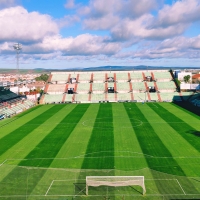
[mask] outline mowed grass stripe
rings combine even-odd
[[[144,157],[142,153],[142,150],[140,146],[131,123],[128,115],[123,105],[124,104],[113,104],[113,117],[114,135],[115,157],[115,169],[119,169],[120,171],[117,171],[117,175],[123,175],[124,172],[122,171],[121,170],[131,171],[140,169],[145,168],[148,166]],[[136,121],[134,121],[136,126],[140,125],[140,122]]]
[[[8,160],[1,167],[2,174],[1,172],[0,175],[0,181],[12,171],[14,169],[10,166],[13,165],[14,168],[24,157],[25,157],[34,149],[36,145],[40,143],[49,132],[53,130],[58,123],[62,121],[62,119],[77,105],[73,104],[73,105],[68,104],[64,106],[62,105],[63,108],[57,112],[55,114],[51,113],[51,117],[35,129],[33,129],[31,133],[24,137],[21,141],[16,144],[2,155],[1,158],[2,162],[1,163],[6,160]],[[2,167],[6,166],[6,170]],[[61,105],[56,105],[59,106]]]
[[[114,144],[113,125],[112,104],[107,103],[109,104],[100,104],[97,116],[95,121],[93,130],[87,148],[85,157],[81,168],[84,169],[113,169],[114,167]]]
[[[124,104],[124,106],[129,116],[129,118],[135,118],[143,122],[142,126],[137,126],[133,127],[137,138],[140,144],[142,150],[148,164],[149,168],[154,170],[163,172],[165,173],[178,175],[185,176],[184,172],[183,171],[178,164],[172,157],[171,153],[169,151],[162,142],[155,132],[152,127],[148,122],[144,115],[140,110],[136,104],[132,103],[133,104]],[[165,157],[171,157],[171,159],[165,159]]]
[[[56,156],[62,146],[68,138],[76,126],[76,125],[82,117],[84,113],[85,113],[89,106],[88,104],[79,104],[48,134],[35,148],[34,150],[27,155],[25,159],[29,159],[23,161],[18,164],[21,166],[32,166],[45,167],[49,167],[53,160]],[[45,158],[40,160],[36,158]]]
[[[0,155],[1,155],[21,140],[31,132],[43,123],[50,117],[51,117],[52,113],[55,113],[62,109],[62,106],[54,106],[52,107],[41,114],[37,116],[31,120],[21,126],[7,135],[0,139]]]
[[[12,193],[12,192],[16,195],[23,195],[27,194],[27,195],[31,194],[33,190],[45,173],[48,168],[51,164],[59,151],[81,118],[88,108],[89,104],[79,104],[43,139],[25,158],[25,160],[21,161],[17,166],[38,167],[43,167],[43,170],[37,170],[36,173],[28,174],[28,170],[24,169],[20,167],[17,167],[9,174],[4,179],[1,183],[3,188],[0,192],[0,195],[4,195],[8,194],[8,191]],[[26,184],[27,176],[29,180],[32,180],[31,184],[27,186],[27,182]],[[12,182],[11,189],[7,183],[9,183]],[[16,191],[12,191],[13,187]],[[17,181],[13,181],[14,178]]]
[[[166,109],[160,105],[158,103],[157,107],[159,108],[154,107],[152,104],[149,104],[150,107],[157,112],[158,115],[164,120],[175,130],[189,143],[197,150],[200,152],[200,142],[199,138],[200,130],[200,122],[199,125],[199,129],[195,129],[185,122],[178,117],[173,114]]]
[[[84,157],[87,147],[89,139],[91,135],[94,123],[94,119],[95,119],[99,108],[99,104],[91,104],[83,116],[70,135],[66,142],[65,142],[48,169],[42,178],[32,192],[31,195],[37,195],[46,193],[47,189],[53,180],[66,180],[69,185],[68,185],[66,190],[61,192],[61,194],[70,194],[74,194],[74,184],[79,176],[79,171],[83,175],[80,171]],[[48,194],[54,194],[51,188]],[[66,193],[68,189],[72,193]],[[85,179],[85,176],[80,178]],[[61,184],[62,186],[62,181]]]
[[[138,104],[138,106],[143,114],[144,114],[146,118],[151,125],[155,132],[172,155],[174,159],[179,165],[187,176],[191,176],[191,177],[195,176],[200,175],[200,171],[198,170],[200,162],[200,153],[191,145],[183,138],[177,133],[177,130],[175,130],[167,123],[153,110],[148,106],[150,104],[145,104],[144,106],[140,104]],[[167,157],[164,159],[172,159]]]
[[[179,107],[172,103],[161,103],[160,106],[161,106],[167,110],[171,113],[175,115],[175,116],[179,118],[183,121],[188,124],[195,129],[196,129],[200,130],[200,117],[199,117],[196,115],[187,111],[188,110],[183,109],[180,107]]]
[[[28,114],[21,116],[23,117],[19,117],[15,116],[14,119],[16,120],[13,120],[13,118],[8,119],[9,121],[9,123],[4,126],[0,127],[0,139],[4,137],[10,133],[21,127],[23,125],[27,123],[35,118],[42,113],[53,107],[55,105],[51,105],[47,106],[40,106],[36,108],[38,109],[33,109],[33,111],[31,112],[26,113]]]
[[[171,103],[171,105],[172,105],[178,109],[184,111],[182,112],[186,113],[191,116],[199,120],[200,118],[198,115],[192,112],[191,112],[188,110],[174,103]],[[200,108],[196,107],[197,110]]]
[[[81,169],[82,163],[84,159],[86,152],[89,139],[92,133],[94,122],[93,118],[94,119],[96,118],[99,107],[99,104],[91,104],[83,116],[80,121],[76,126],[72,133],[70,135],[68,139],[62,147],[56,157],[58,159],[54,159],[53,163],[51,165],[52,168],[66,168]],[[60,158],[67,158],[65,159],[59,159]]]

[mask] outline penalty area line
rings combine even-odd
[[[0,168],[6,161],[7,163],[7,158],[3,163],[0,164]]]
[[[176,180],[184,194],[185,196],[186,194],[178,180],[176,178]]]
[[[50,189],[54,182],[54,180],[53,180],[50,185],[49,188],[48,188],[46,193],[45,194],[46,197]]]

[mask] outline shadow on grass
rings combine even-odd
[[[75,190],[75,195],[86,195],[86,183],[73,183],[74,185],[74,189],[75,187],[74,192]]]
[[[192,130],[188,131],[187,132],[187,133],[192,134],[198,137],[200,137],[200,131]]]
[[[197,115],[198,116],[200,116],[200,108],[196,106],[189,101],[173,101],[173,105],[174,104],[184,109],[189,111],[190,112],[191,112]],[[193,94],[193,98],[197,98],[195,99],[199,98],[199,94],[195,94],[194,96]]]

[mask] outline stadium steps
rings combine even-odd
[[[156,82],[154,82],[154,86],[157,92],[157,96],[159,101],[162,101],[159,91],[158,87]]]
[[[93,83],[94,78],[94,74],[92,72],[91,75],[90,82]]]
[[[144,72],[142,72],[143,81],[147,80],[146,79]]]

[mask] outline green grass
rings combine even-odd
[[[199,116],[190,113],[181,108],[169,103],[151,103],[143,104],[127,103],[109,104],[87,104],[49,105],[39,106],[6,121],[0,123],[0,199],[73,199],[104,199],[109,197],[111,199],[177,199],[200,198],[200,142],[199,133],[200,129]],[[85,176],[112,176],[116,175],[127,176],[145,176],[145,182],[147,193],[144,197],[141,194],[142,190],[139,186],[127,187],[111,187],[103,186],[95,188],[89,187],[89,197],[85,196]]]

